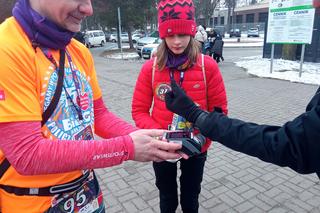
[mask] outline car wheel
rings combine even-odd
[[[116,40],[114,39],[110,42],[116,43]]]
[[[102,39],[100,46],[101,44],[101,47],[103,47],[105,43]]]

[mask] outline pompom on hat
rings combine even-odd
[[[196,25],[194,17],[195,11],[194,5],[192,0],[159,0],[158,5],[158,21],[160,38],[164,38],[171,35],[180,34],[190,35],[194,37],[196,33]]]

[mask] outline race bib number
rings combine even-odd
[[[96,178],[93,174],[92,171],[90,175],[80,188],[73,192],[59,195],[53,197],[51,207],[46,213],[87,213],[104,212],[105,207],[103,201],[102,193]]]

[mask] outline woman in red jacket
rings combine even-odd
[[[164,97],[165,93],[171,90],[170,84],[170,80],[175,80],[198,105],[203,109],[210,110],[214,107],[221,107],[224,113],[227,113],[227,102],[224,84],[222,77],[216,62],[211,57],[200,55],[198,44],[194,39],[196,31],[196,26],[193,15],[194,11],[193,1],[189,0],[181,1],[164,0],[159,2],[158,8],[159,32],[163,41],[159,46],[157,52],[157,57],[146,62],[143,66],[137,81],[133,97],[132,106],[132,115],[136,125],[140,128],[149,128],[168,129],[168,125],[172,123],[173,115],[165,106]],[[204,166],[207,154],[207,150],[212,141],[207,140],[201,150],[202,153],[191,157],[187,160],[183,159],[180,160],[181,177],[180,176],[181,194],[181,205],[183,212],[198,212],[199,203],[198,198],[200,192]],[[156,179],[156,184],[160,192],[160,206],[161,212],[175,212],[178,204],[177,179],[177,163],[164,162],[162,163],[153,163]]]

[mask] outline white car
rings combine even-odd
[[[150,59],[157,49],[162,40],[160,39],[158,39],[155,43],[149,44],[143,46],[141,52],[141,57],[144,59]]]
[[[133,33],[132,38],[133,43],[136,43],[142,36],[142,34],[134,34]]]
[[[86,46],[89,47],[95,46],[97,45],[104,46],[104,45],[106,42],[105,35],[103,31],[101,30],[93,30],[91,31],[86,31],[85,34]]]
[[[159,43],[161,42],[161,39],[160,38],[152,37],[144,37],[142,38],[137,41],[136,50],[136,51],[141,58],[142,56],[142,52],[141,54],[142,49],[145,45]]]
[[[247,37],[252,37],[250,36],[255,37],[259,37],[259,29],[257,28],[251,28],[248,30]]]
[[[129,42],[128,34],[126,33],[122,33],[121,35],[121,39],[122,43]],[[116,43],[118,40],[118,35],[116,34],[111,34],[110,37],[109,41]]]

